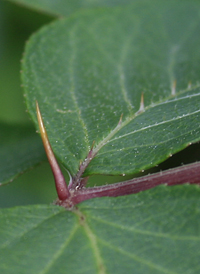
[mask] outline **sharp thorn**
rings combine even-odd
[[[37,100],[36,103],[36,109],[38,122],[42,140],[46,153],[47,157],[49,162],[54,176],[56,188],[58,196],[58,198],[62,201],[67,199],[68,197],[69,199],[70,194],[63,175],[59,166],[56,159],[50,144],[46,130],[44,124],[41,113],[39,107]]]
[[[122,113],[119,120],[118,125],[119,127],[121,125],[123,116],[123,113]]]
[[[171,95],[173,95],[173,97],[176,93],[176,80],[174,80],[172,84],[171,91]]]
[[[144,111],[145,110],[144,103],[144,96],[143,91],[141,95],[140,107],[138,113],[140,113]]]
[[[191,89],[192,85],[191,81],[189,81],[188,85],[188,89]]]

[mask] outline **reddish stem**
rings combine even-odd
[[[165,184],[169,186],[187,183],[194,184],[200,184],[200,162],[187,165],[165,171],[149,175],[118,183],[96,187],[79,189],[75,191],[71,192],[71,197],[67,200],[62,202],[58,202],[59,205],[66,207],[70,207],[79,203],[85,200],[98,197],[106,197],[104,196],[113,197],[127,195],[150,189],[161,184]]]

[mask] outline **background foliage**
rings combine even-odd
[[[26,111],[26,107],[24,103],[23,92],[21,86],[20,73],[21,59],[25,43],[31,34],[35,31],[42,25],[51,21],[52,18],[31,11],[4,1],[0,1],[0,37],[1,41],[0,46],[0,70],[1,74],[0,89],[1,90],[0,95],[1,106],[0,110],[1,132],[0,137],[1,147],[5,147],[5,141],[9,138],[14,139],[14,135],[5,134],[5,126],[15,128],[20,127],[31,128],[31,132],[35,131],[34,127]],[[52,202],[55,197],[55,192],[53,179],[48,165],[44,162],[43,164],[16,179],[14,183],[1,187],[0,196],[0,207],[6,207],[23,204]],[[1,153],[1,161],[9,160],[11,153],[4,155]],[[30,152],[31,148],[27,150]],[[8,136],[5,138],[2,136]]]

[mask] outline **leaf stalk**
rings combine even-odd
[[[117,183],[98,187],[84,188],[75,190],[71,193],[70,202],[68,200],[61,202],[55,202],[64,207],[69,208],[69,206],[75,205],[86,200],[94,198],[107,197],[115,197],[133,194],[150,189],[159,185],[165,185],[170,186],[188,183],[191,184],[200,184],[200,162],[190,164],[176,168],[171,169],[153,174],[137,178],[132,179],[127,181]]]

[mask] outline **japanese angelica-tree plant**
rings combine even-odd
[[[88,178],[88,177],[83,178],[81,177],[89,164],[98,152],[99,148],[97,146],[96,151],[92,146],[85,160],[80,165],[77,175],[73,179],[70,175],[70,181],[68,187],[64,177],[60,169],[54,154],[51,147],[45,128],[40,111],[39,106],[37,101],[36,103],[37,115],[42,139],[47,156],[55,179],[55,183],[58,196],[58,201],[57,199],[56,204],[63,206],[69,209],[75,205],[85,200],[97,197],[101,197],[106,196],[113,197],[125,195],[139,192],[156,186],[160,184],[171,185],[183,184],[184,183],[189,182],[193,184],[199,184],[200,168],[200,163],[191,164],[177,168],[154,174],[118,183],[101,186],[99,187],[85,188]],[[144,107],[143,102],[143,97],[142,95],[141,106],[138,115],[142,111]],[[115,131],[117,131],[123,121],[121,117]]]
[[[99,186],[87,187],[87,179],[95,174],[108,175],[135,175],[162,162],[173,154],[200,140],[199,116],[200,112],[199,62],[200,58],[199,44],[200,20],[199,15],[200,3],[196,1],[115,1],[75,3],[60,1],[55,5],[51,2],[42,1],[38,3],[25,0],[20,2],[63,17],[44,27],[32,36],[26,46],[22,64],[22,78],[28,110],[37,128],[39,126],[43,142],[54,176],[58,197],[54,205],[35,205],[2,210],[0,215],[1,229],[1,244],[0,269],[2,273],[151,273],[199,273],[199,230],[200,214],[199,205],[200,191],[198,186],[199,180],[199,162],[118,183]],[[70,180],[67,184],[56,159],[69,171]]]

